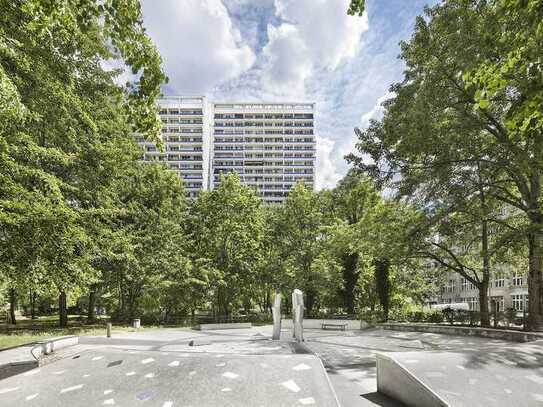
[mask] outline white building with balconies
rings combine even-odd
[[[297,181],[302,180],[309,188],[314,188],[316,148],[314,129],[314,103],[248,103],[234,102],[232,103],[213,103],[213,114],[211,163],[209,184],[211,189],[219,182],[221,173],[237,172],[242,183],[255,189],[265,203],[279,203],[283,201],[291,188]]]
[[[182,178],[189,197],[195,197],[200,190],[211,190],[219,183],[221,173],[237,172],[242,183],[255,189],[265,203],[279,203],[283,201],[294,184],[301,180],[310,188],[314,189],[316,148],[314,129],[314,103],[212,103],[202,96],[171,96],[157,99],[163,124],[162,135],[164,150],[160,151],[155,144],[140,137],[135,137],[143,150],[143,159],[147,161],[163,161]]]
[[[138,142],[143,149],[143,159],[147,161],[163,161],[182,178],[188,197],[195,197],[199,190],[208,189],[209,157],[210,146],[209,127],[209,117],[208,104],[206,98],[201,96],[171,96],[157,99],[160,110],[160,116],[163,124],[162,131],[162,137],[164,144],[164,150],[160,151],[155,144],[139,138]]]

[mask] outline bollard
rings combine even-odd
[[[110,338],[111,336],[111,331],[112,325],[111,323],[107,323],[106,328],[106,334],[107,338]]]
[[[281,294],[276,292],[273,308],[272,306],[273,326],[273,331],[272,340],[279,340],[281,331]]]
[[[133,328],[135,329],[139,329],[140,327],[140,319],[134,319],[133,322]]]

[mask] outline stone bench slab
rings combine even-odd
[[[203,331],[206,330],[215,330],[238,329],[244,329],[251,328],[253,324],[249,323],[213,323],[209,324],[200,324],[195,328]]]

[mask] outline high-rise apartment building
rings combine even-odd
[[[165,150],[161,153],[154,144],[138,138],[138,142],[143,147],[143,159],[165,161],[183,180],[190,197],[195,197],[199,190],[211,190],[219,183],[221,173],[237,172],[242,183],[254,188],[265,202],[283,202],[290,188],[300,179],[309,187],[313,189],[315,180],[314,168],[316,153],[314,126],[314,103],[210,103],[203,97],[191,97],[177,96],[158,99],[163,127],[162,134]]]
[[[160,98],[158,102],[160,110],[160,116],[163,123],[162,136],[164,143],[164,151],[160,152],[154,144],[141,139],[137,140],[143,149],[143,159],[149,161],[154,160],[165,161],[172,170],[176,171],[183,180],[189,197],[195,197],[198,191],[202,189],[207,189],[209,154],[209,134],[208,105],[205,97],[189,97],[178,96]]]
[[[211,188],[220,180],[220,174],[234,171],[238,173],[243,184],[254,187],[265,202],[283,202],[290,188],[299,180],[303,180],[309,187],[314,188],[315,141],[314,128],[314,103],[214,103],[213,110],[211,174],[210,180]]]

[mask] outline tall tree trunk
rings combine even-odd
[[[488,295],[489,279],[483,277],[483,280],[478,287],[479,291],[480,317],[481,315],[481,326],[486,327],[490,327],[490,315],[489,308]]]
[[[344,305],[348,314],[354,314],[355,302],[355,294],[354,294],[359,275],[357,271],[358,259],[359,258],[358,253],[351,253],[353,254],[348,254],[343,257],[343,271],[344,291],[343,295],[344,301]]]
[[[481,205],[484,211],[481,232],[481,242],[482,246],[481,254],[483,262],[482,273],[482,279],[481,283],[478,287],[479,291],[479,298],[481,322],[481,326],[486,327],[490,327],[490,321],[488,297],[488,292],[490,277],[490,268],[489,247],[488,222],[486,218],[487,214],[486,205],[486,197],[484,189],[482,185],[480,185],[480,195]]]
[[[68,323],[67,304],[67,299],[65,291],[61,291],[59,297],[59,326],[62,327],[67,327]]]
[[[539,331],[543,329],[543,286],[542,263],[542,255],[543,245],[542,239],[543,217],[539,214],[530,215],[531,224],[531,228],[528,234],[529,264],[528,283],[528,294],[529,294],[527,323],[524,329],[529,330]]]
[[[88,304],[87,323],[94,323],[96,319],[95,311],[96,301],[96,293],[93,287],[89,293]]]
[[[384,321],[388,321],[388,317],[390,304],[390,299],[391,285],[389,271],[390,273],[390,263],[388,259],[379,259],[374,262],[375,268],[375,277],[377,293],[378,295],[380,304],[382,308],[383,312]]]
[[[36,319],[35,311],[35,307],[36,299],[37,295],[36,292],[31,289],[30,288],[29,298],[30,304],[30,308],[31,320]]]
[[[16,325],[16,317],[15,313],[16,309],[16,292],[15,288],[10,288],[9,293],[10,310],[10,314],[11,324]]]
[[[315,302],[316,296],[313,289],[312,288],[308,288],[306,294],[306,300],[304,305],[307,311],[307,317],[309,317],[313,315],[312,313],[315,305]]]

